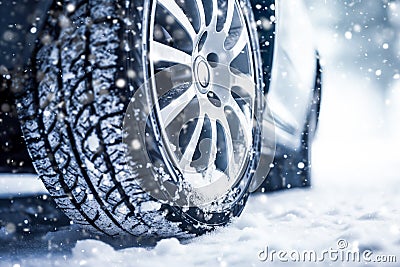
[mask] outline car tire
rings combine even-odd
[[[143,28],[155,16],[152,10],[156,1],[141,0],[123,1],[89,0],[74,0],[61,4],[55,1],[49,12],[49,16],[38,40],[30,64],[21,80],[23,89],[19,92],[17,108],[26,143],[35,168],[55,202],[73,221],[92,231],[112,236],[128,234],[136,236],[152,235],[161,236],[183,236],[189,234],[200,234],[226,224],[234,217],[240,214],[248,198],[248,188],[260,145],[258,128],[252,130],[254,155],[247,163],[242,176],[234,187],[238,189],[233,198],[221,209],[210,209],[211,203],[206,207],[181,207],[159,201],[143,190],[134,180],[128,166],[122,134],[124,115],[134,93],[147,79],[145,68],[148,52],[147,41],[142,39]],[[257,36],[252,26],[254,22],[249,1],[235,1],[235,14],[244,17],[242,28],[248,35],[247,49],[253,58],[254,70],[253,80],[262,95],[260,86],[261,76]],[[224,7],[227,1],[208,1]],[[170,38],[170,47],[180,42]],[[203,2],[198,0],[185,2],[194,4]],[[206,12],[206,19],[215,13]],[[224,16],[220,16],[215,20],[221,22]],[[176,2],[169,0],[158,2],[169,3]],[[175,9],[181,16],[183,10]],[[201,31],[195,28],[194,35]],[[257,112],[262,112],[257,105]]]

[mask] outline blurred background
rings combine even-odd
[[[332,172],[336,170],[345,170],[349,175],[322,175],[318,178],[324,182],[324,178],[359,182],[368,180],[381,182],[391,178],[397,178],[396,163],[400,162],[399,144],[400,126],[400,1],[378,0],[339,1],[335,0],[305,0],[316,33],[315,38],[324,64],[323,99],[321,111],[319,132],[314,149],[314,167],[318,170],[323,169]],[[354,176],[348,173],[354,171]]]
[[[400,78],[400,1],[374,0],[350,1],[322,1],[306,0],[316,33],[316,41],[320,51],[323,56],[326,73],[326,94],[330,93],[331,85],[337,83],[334,90],[339,90],[342,96],[343,105],[350,101],[355,109],[350,112],[346,112],[348,116],[358,122],[356,119],[369,119],[359,129],[360,133],[376,134],[380,135],[384,130],[395,130],[388,117],[392,118],[397,113],[396,106],[399,97],[398,93]],[[367,117],[361,117],[369,111],[374,111],[369,113]],[[345,106],[336,109],[340,112]],[[330,105],[330,101],[326,101],[324,104]],[[342,125],[342,130],[348,125]],[[357,99],[354,98],[357,93]]]

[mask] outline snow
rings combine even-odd
[[[314,171],[313,188],[306,190],[295,189],[266,195],[262,194],[251,197],[242,216],[227,227],[221,228],[207,235],[187,240],[172,238],[158,241],[155,246],[142,246],[132,243],[132,247],[117,250],[105,242],[92,239],[80,240],[67,230],[62,230],[56,234],[52,233],[46,235],[45,239],[60,244],[67,239],[75,240],[72,246],[57,252],[22,254],[11,256],[3,255],[1,267],[16,264],[23,266],[118,266],[263,266],[268,263],[258,260],[260,251],[267,247],[274,250],[314,250],[318,253],[330,248],[338,249],[338,240],[345,240],[351,248],[357,248],[361,251],[369,249],[376,255],[396,255],[400,261],[400,212],[398,208],[400,197],[397,181],[398,152],[391,152],[390,145],[384,141],[370,139],[368,143],[361,138],[358,142],[350,138],[346,141],[336,142],[327,142],[322,138],[323,128],[314,147]],[[343,264],[337,261],[334,266]]]
[[[47,190],[36,175],[30,174],[22,174],[14,175],[4,174],[0,174],[0,199],[8,198],[14,196],[22,196],[36,194],[47,194]]]
[[[388,86],[365,78],[361,72],[356,71],[354,66],[343,64],[342,59],[347,58],[345,62],[352,62],[345,53],[347,42],[354,40],[348,32],[339,33],[332,30],[319,29],[318,34],[319,45],[324,65],[324,88],[319,130],[313,148],[313,186],[309,189],[293,189],[278,193],[252,195],[242,215],[228,226],[197,238],[181,240],[173,238],[156,241],[127,240],[122,248],[118,247],[118,242],[101,241],[88,237],[74,226],[54,233],[49,233],[37,240],[3,248],[0,252],[0,266],[201,266],[265,266],[272,263],[259,260],[260,252],[266,249],[292,251],[314,250],[317,254],[330,249],[338,249],[341,244],[346,243],[346,251],[371,251],[373,255],[395,255],[400,263],[400,188],[398,184],[400,160],[400,141],[397,137],[400,132],[400,81]],[[20,176],[16,182],[10,183],[12,177],[0,176],[0,193],[2,197],[22,190],[22,185],[30,183],[30,190],[43,193],[44,189],[36,178]],[[334,262],[327,259],[319,265],[341,266],[346,265],[365,266],[364,262],[356,263]],[[386,86],[390,89],[384,95],[378,89]],[[293,262],[297,266],[310,266],[307,262],[299,263]],[[274,265],[288,264],[274,260]],[[384,266],[397,266],[387,262]],[[375,262],[366,266],[376,266]],[[395,10],[393,3],[390,7]]]

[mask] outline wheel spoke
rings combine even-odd
[[[167,45],[161,43],[156,41],[153,41],[151,45],[152,45],[151,53],[150,56],[152,61],[157,62],[162,61],[167,62],[171,62],[185,65],[190,66],[191,64],[191,56],[188,54],[182,51]]]
[[[214,30],[216,29],[218,14],[219,9],[218,8],[218,0],[211,0],[212,2],[212,14],[210,24],[210,26],[214,28]]]
[[[215,119],[210,119],[211,127],[211,147],[209,157],[208,172],[212,171],[214,168],[217,155],[217,123]],[[209,174],[205,175],[208,176],[208,175]]]
[[[229,50],[228,50],[230,62],[231,62],[242,52],[245,47],[247,43],[247,32],[245,28],[243,27],[241,30],[241,32],[237,41],[233,47]]]
[[[191,162],[199,141],[204,122],[204,115],[200,115],[197,120],[197,123],[193,133],[189,142],[181,159],[180,160],[179,164],[182,169],[185,170],[186,166],[190,164]]]
[[[252,125],[250,124],[248,119],[239,106],[236,101],[233,97],[231,97],[228,105],[232,110],[237,117],[241,127],[244,134],[246,144],[249,144],[251,141],[251,131],[248,130],[251,129],[252,129]]]
[[[167,127],[183,110],[192,100],[196,94],[193,85],[192,85],[181,95],[176,99],[174,100],[168,105],[161,110],[161,117],[164,124],[164,127]]]
[[[205,27],[206,23],[205,14],[205,12],[202,0],[197,0],[196,2],[199,15],[200,23],[200,32],[201,30],[201,29]]]
[[[196,33],[191,23],[188,18],[183,11],[177,4],[174,0],[158,0],[158,1],[163,7],[169,11],[169,12],[177,21],[184,29],[189,35],[191,37],[192,41],[194,41],[196,37]]]
[[[234,2],[236,1],[232,0],[227,0],[227,10],[226,19],[222,30],[227,36],[231,27],[234,11],[235,4]]]
[[[227,160],[227,169],[229,169],[224,171],[227,171],[228,178],[231,178],[233,169],[232,167],[235,163],[234,153],[233,142],[229,123],[226,117],[225,113],[223,113],[219,116],[218,120],[221,125],[222,126],[224,131],[225,141]]]

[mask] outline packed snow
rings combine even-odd
[[[241,217],[228,226],[201,237],[183,240],[172,238],[161,240],[154,244],[144,244],[132,241],[131,246],[119,249],[118,244],[100,241],[91,238],[87,239],[74,228],[44,235],[44,240],[26,244],[26,248],[11,247],[1,253],[0,266],[169,266],[261,266],[271,263],[271,258],[261,262],[260,252],[268,246],[269,250],[297,251],[312,250],[319,255],[329,249],[339,249],[339,240],[348,244],[346,251],[372,251],[372,257],[380,255],[394,255],[400,261],[400,212],[398,208],[400,196],[397,184],[398,172],[395,167],[400,163],[397,151],[392,150],[393,146],[381,140],[366,140],[361,137],[331,142],[334,137],[327,135],[321,125],[321,131],[314,148],[314,165],[313,187],[307,190],[297,189],[269,194],[256,195],[251,197]],[[341,261],[334,262],[328,258],[319,265],[331,264],[335,266],[349,264]],[[302,266],[309,266],[309,262],[293,262]],[[285,264],[275,258],[274,264]],[[46,251],[47,246],[53,248]],[[358,265],[365,265],[362,261]]]

